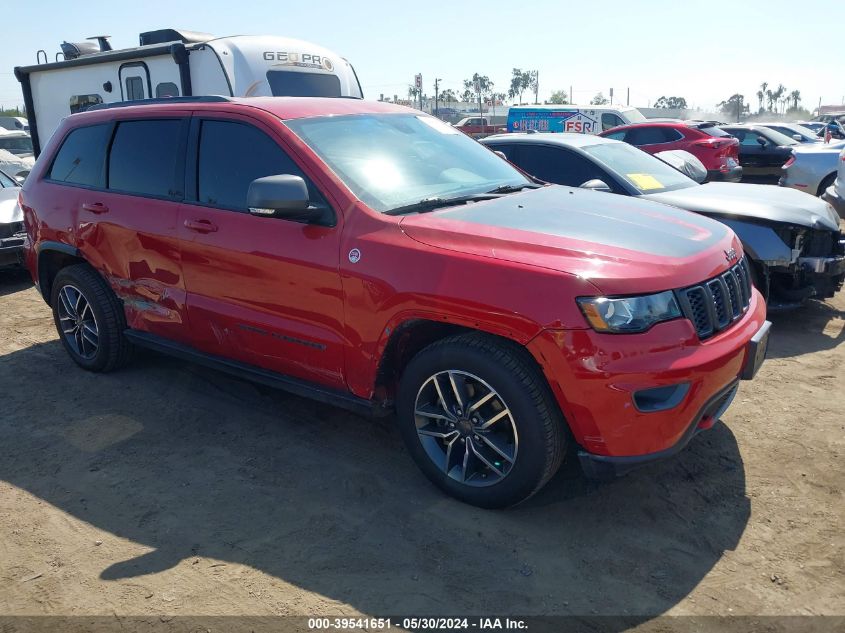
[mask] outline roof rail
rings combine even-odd
[[[228,102],[232,100],[228,97],[222,96],[182,96],[180,97],[166,97],[108,103],[95,104],[86,109],[85,112],[100,110],[143,105],[162,104],[197,103],[211,103]]]

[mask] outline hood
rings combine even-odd
[[[0,191],[0,225],[23,221],[23,216],[22,211],[18,203],[18,195],[21,189],[15,188],[2,188]]]
[[[403,218],[400,225],[407,236],[426,245],[494,259],[550,269],[588,279],[605,294],[632,294],[658,291],[692,285],[721,272],[728,267],[725,252],[732,248],[741,253],[739,242],[729,227],[704,217],[646,200],[613,194],[553,185],[495,199]]]
[[[830,205],[818,198],[791,188],[763,185],[736,183],[709,183],[703,185],[672,191],[644,195],[640,197],[660,202],[705,215],[731,216],[737,218],[750,218],[816,229],[839,230],[838,218]]]

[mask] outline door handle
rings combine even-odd
[[[189,219],[184,221],[184,226],[190,230],[201,233],[209,233],[218,231],[218,227],[210,221],[202,219],[194,220]]]
[[[102,203],[97,202],[93,203],[83,203],[81,208],[85,211],[96,214],[100,214],[107,213],[109,210],[108,206]]]

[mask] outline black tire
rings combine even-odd
[[[821,183],[816,196],[822,196],[829,186],[830,187],[835,181],[837,176],[836,172],[827,176]]]
[[[502,508],[522,502],[538,491],[557,471],[564,459],[567,434],[564,419],[542,374],[525,351],[517,345],[481,334],[461,334],[435,342],[418,353],[407,366],[400,381],[397,403],[398,421],[403,438],[414,460],[423,472],[434,484],[453,497],[470,504],[486,508]],[[474,486],[449,476],[443,469],[449,470],[449,456],[439,466],[430,455],[432,440],[418,434],[418,420],[426,429],[433,424],[453,424],[445,420],[428,423],[428,416],[416,416],[417,401],[433,377],[451,370],[464,374],[471,390],[470,376],[479,379],[497,395],[488,402],[495,405],[499,398],[510,413],[507,429],[515,429],[516,437],[513,461],[506,465],[509,469],[504,476],[490,471],[481,461],[477,461],[483,474],[474,473]],[[468,454],[474,432],[467,430],[468,434],[460,439]],[[490,485],[478,477],[487,477],[488,472],[496,481]],[[465,476],[467,468],[465,460],[463,466]],[[479,441],[472,445],[484,447]]]
[[[60,270],[53,281],[51,292],[51,302],[55,324],[61,341],[66,351],[79,366],[89,371],[105,373],[123,366],[130,361],[134,350],[132,345],[123,335],[126,325],[124,310],[122,304],[111,289],[97,272],[87,264],[77,264]],[[93,322],[97,329],[96,346],[92,345],[86,350],[87,354],[80,352],[79,345],[73,342],[76,337],[65,333],[64,329],[68,325],[67,314],[62,302],[63,288],[67,294],[73,290],[81,293],[83,300],[90,306],[89,319],[93,313]]]

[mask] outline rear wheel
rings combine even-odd
[[[77,364],[90,371],[107,372],[126,364],[130,359],[133,348],[123,335],[126,325],[122,305],[103,279],[88,264],[78,264],[62,269],[52,283],[51,301],[55,323],[61,342],[68,353]]]
[[[397,408],[401,432],[414,460],[430,480],[447,493],[470,504],[490,508],[510,506],[530,497],[556,472],[563,458],[565,441],[564,421],[540,372],[518,347],[481,335],[471,334],[451,337],[435,343],[421,351],[408,365],[401,380]]]

